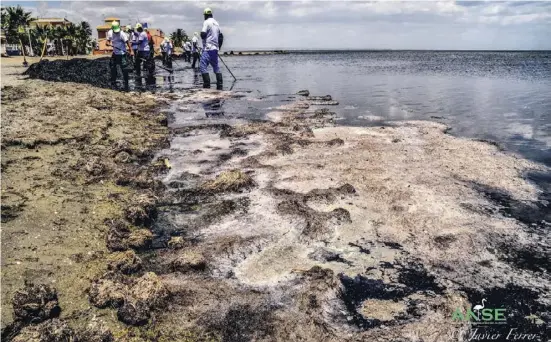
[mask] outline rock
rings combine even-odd
[[[310,100],[309,104],[310,103],[312,105],[339,105],[339,102],[337,101],[322,101]]]
[[[109,230],[106,236],[106,243],[109,250],[114,252],[117,251],[124,251],[133,248],[139,250],[149,248],[152,241],[153,235],[148,229],[136,229],[131,227],[126,221],[120,219],[108,222]]]
[[[107,226],[110,228],[106,236],[106,244],[109,250],[114,251],[123,251],[129,249],[127,239],[130,234],[130,228],[129,224],[125,221],[121,219],[118,219],[107,222]]]
[[[127,163],[131,161],[132,160],[132,156],[127,152],[126,151],[122,151],[118,153],[117,153],[115,157],[115,161],[121,163]]]
[[[298,95],[305,96],[309,96],[309,94],[310,94],[308,90],[301,90],[296,93]]]
[[[96,279],[92,284],[89,291],[89,299],[92,304],[97,307],[102,308],[109,306],[115,307],[119,306],[124,302],[126,295],[127,290],[125,285],[108,279]]]
[[[171,238],[168,242],[168,247],[174,249],[178,249],[183,248],[185,242],[183,238],[180,236],[173,236],[175,237],[171,237]]]
[[[348,183],[346,183],[341,186],[337,188],[337,191],[342,194],[352,194],[356,193],[356,191],[354,187],[350,184]]]
[[[106,166],[103,163],[99,157],[93,157],[84,165],[84,169],[89,175],[94,176],[99,176],[105,173],[107,170]]]
[[[339,254],[328,249],[324,248],[317,248],[316,250],[308,254],[308,257],[313,260],[319,261],[320,262],[324,262],[339,261],[343,260]]]
[[[146,224],[150,222],[156,217],[157,213],[156,202],[156,198],[151,195],[145,194],[141,194],[133,198],[130,203],[124,210],[126,218],[132,223],[138,225],[142,224]]]
[[[146,302],[149,307],[155,307],[160,305],[167,299],[169,294],[167,289],[160,279],[156,274],[152,272],[148,272],[138,279],[130,289],[130,294],[132,298],[139,302],[140,301]]]
[[[214,191],[218,192],[229,191],[239,191],[244,189],[248,189],[255,186],[255,182],[250,176],[243,172],[239,170],[231,170],[222,172],[213,180],[208,181],[202,184],[201,187],[206,190]]]
[[[127,301],[118,309],[117,314],[118,319],[122,322],[129,325],[137,326],[146,325],[150,317],[150,310],[147,304],[141,301],[133,302],[135,301]]]
[[[156,117],[156,121],[160,123],[160,124],[164,126],[168,126],[168,120],[166,115],[162,114],[161,114]]]
[[[131,144],[126,140],[121,139],[121,140],[116,141],[113,146],[113,150],[116,153],[123,151],[124,151],[128,152],[131,151]]]
[[[12,339],[12,342],[69,342],[76,341],[76,337],[74,331],[64,322],[58,319],[53,319],[37,325],[31,324],[21,330],[19,334]]]
[[[57,290],[46,285],[41,284],[37,285],[31,284],[26,284],[24,289],[16,291],[12,301],[15,318],[22,321],[32,323],[38,323],[51,318],[58,317],[61,311],[58,303]]]
[[[340,146],[344,145],[344,140],[343,140],[339,138],[335,138],[335,139],[330,140],[325,143],[329,146]]]
[[[307,99],[311,101],[332,101],[332,97],[330,95],[327,95],[323,96],[308,96],[308,98]]]
[[[108,256],[107,260],[108,262],[108,270],[119,271],[124,274],[130,274],[139,271],[142,265],[142,261],[136,254],[133,250],[126,250],[128,251],[114,253]]]
[[[180,256],[171,262],[171,269],[174,271],[183,272],[183,273],[191,271],[202,271],[206,269],[207,263],[205,257],[201,254],[197,252],[193,251],[186,251]]]
[[[118,319],[126,324],[138,326],[146,324],[151,316],[151,312],[154,308],[162,306],[166,301],[169,294],[166,287],[155,273],[149,272],[135,280],[128,293],[124,299],[124,303],[119,308],[117,312]]]
[[[107,248],[111,251],[123,251],[128,249],[127,237],[129,236],[129,232],[122,232],[115,229],[111,228],[108,232],[106,236],[106,242]]]
[[[152,243],[153,235],[150,230],[144,229],[137,229],[139,230],[132,231],[129,236],[127,240],[127,245],[132,248],[139,250],[148,249]]]

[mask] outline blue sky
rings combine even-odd
[[[223,2],[149,1],[145,2],[117,1],[3,1],[2,6],[20,4],[36,16],[49,17],[65,17],[72,21],[87,20],[94,28],[101,23],[104,16],[119,16],[123,24],[145,21],[168,32],[181,28],[189,32],[200,31],[202,20],[202,8],[211,7],[225,34],[225,44],[228,49],[250,48],[259,49],[277,48],[288,49],[493,49],[501,50],[530,49],[551,49],[551,2],[541,1],[520,1],[512,2],[490,1],[397,1],[385,0],[372,2],[318,1],[227,1]]]

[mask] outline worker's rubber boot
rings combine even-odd
[[[210,88],[210,77],[208,73],[204,73],[202,74],[203,82],[203,88]]]
[[[111,60],[110,63],[110,76],[111,86],[113,89],[117,87],[117,81],[116,83],[117,77],[117,70],[113,60]]]
[[[128,71],[123,71],[124,86],[124,90],[127,91],[129,91],[129,75]]]
[[[223,88],[223,82],[222,73],[216,73],[217,90],[222,90]]]

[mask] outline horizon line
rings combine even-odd
[[[276,51],[295,52],[318,52],[320,51],[335,52],[346,51],[344,52],[365,51],[445,51],[468,52],[476,51],[483,52],[521,52],[538,51],[542,52],[551,51],[551,48],[545,49],[439,49],[435,48],[431,49],[421,49],[389,48],[382,48],[380,49],[374,48],[356,49],[358,48],[350,49],[343,48],[335,49],[318,48],[306,49],[284,48],[262,48],[258,49],[252,48],[228,48],[223,50],[223,52],[235,51],[252,52],[272,52]]]

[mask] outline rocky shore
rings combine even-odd
[[[496,145],[449,136],[444,125],[430,122],[404,122],[369,128],[336,126],[331,97],[301,93],[260,120],[230,123],[220,116],[201,124],[180,124],[177,116],[194,115],[208,105],[244,95],[232,92],[193,90],[175,94],[128,94],[84,84],[27,80],[14,86],[2,84],[2,299],[2,338],[25,341],[221,341],[467,341],[473,332],[506,335],[511,329],[531,337],[530,341],[545,341],[549,333],[551,306],[549,268],[549,194],[526,179],[532,174],[549,174],[549,169],[500,150]],[[454,312],[465,312],[484,300],[487,308],[503,308],[507,324],[478,326],[454,318]]]

